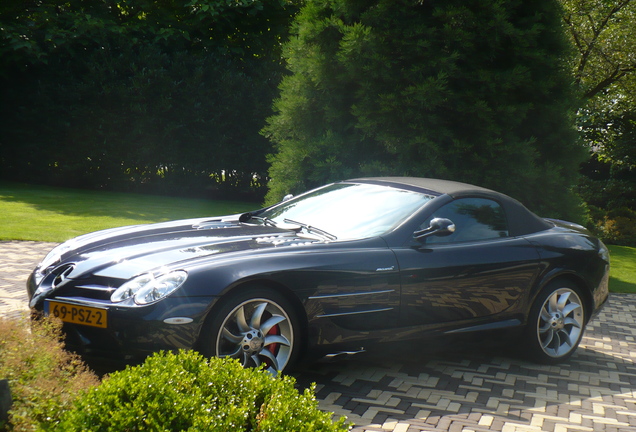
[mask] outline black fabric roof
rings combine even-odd
[[[346,181],[391,185],[398,187],[410,186],[409,189],[416,188],[423,191],[432,192],[436,195],[447,194],[453,196],[458,193],[482,192],[487,192],[498,193],[485,188],[464,183],[446,180],[426,178],[408,177],[375,177],[371,178],[361,178]]]

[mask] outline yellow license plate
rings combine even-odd
[[[56,317],[65,322],[90,326],[103,328],[107,328],[107,310],[103,309],[53,301],[47,301],[45,305],[45,312],[49,315]]]

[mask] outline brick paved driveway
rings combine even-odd
[[[601,314],[588,328],[580,348],[568,363],[558,366],[541,366],[490,350],[475,351],[471,349],[432,356],[425,347],[407,347],[363,354],[350,360],[329,364],[319,363],[302,366],[294,375],[303,386],[315,381],[321,408],[346,416],[355,424],[354,431],[399,431],[404,432],[427,431],[499,431],[510,432],[533,431],[636,431],[636,295],[613,295]],[[24,283],[30,271],[53,245],[44,243],[18,242],[0,242],[0,316],[18,318],[26,309]]]

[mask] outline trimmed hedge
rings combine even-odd
[[[300,393],[295,387],[295,380],[291,377],[274,378],[262,369],[245,369],[236,361],[230,359],[206,358],[193,351],[181,351],[177,353],[158,353],[148,358],[144,364],[114,373],[95,388],[77,400],[73,409],[65,413],[60,424],[56,425],[57,430],[76,431],[271,431],[349,431],[344,418],[332,422],[331,414],[320,411],[315,400],[313,387]]]

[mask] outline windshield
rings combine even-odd
[[[257,216],[272,220],[279,226],[299,224],[316,228],[340,239],[359,239],[380,235],[389,231],[397,226],[433,197],[425,194],[383,186],[363,184],[339,183],[326,186],[277,205],[263,212]]]

